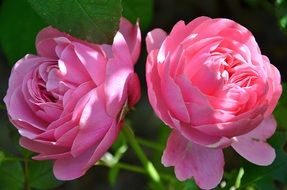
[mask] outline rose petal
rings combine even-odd
[[[83,45],[79,43],[74,43],[74,50],[77,56],[89,74],[91,78],[92,78],[96,85],[99,85],[104,82],[105,78],[106,69],[106,65],[107,61],[103,55],[99,52],[89,47]]]
[[[179,87],[171,77],[169,76],[168,71],[169,63],[165,63],[166,65],[164,69],[163,76],[162,75],[161,85],[162,97],[165,101],[165,103],[168,107],[170,111],[172,114],[173,115],[181,121],[186,123],[190,122],[190,118],[185,103],[183,99],[182,94]],[[167,62],[169,61],[168,59]]]
[[[131,107],[135,105],[139,100],[141,96],[141,92],[140,81],[137,75],[138,74],[133,73],[131,74],[130,75],[128,79],[128,102],[130,107],[131,105]]]
[[[34,152],[35,152],[46,155],[52,155],[59,154],[67,152],[69,152],[69,148],[64,147],[60,146],[58,146],[54,143],[46,141],[41,141],[31,140],[27,138],[23,137],[21,137],[19,142],[21,146]]]
[[[105,136],[100,143],[93,146],[78,156],[69,158],[61,159],[55,161],[53,170],[55,175],[57,179],[62,180],[72,180],[80,177],[84,175],[89,168],[94,165],[96,161],[98,161],[112,144],[118,135],[120,128],[120,126],[116,126],[114,122],[109,129]]]
[[[170,135],[168,139],[167,146],[163,154],[162,159],[162,163],[166,166],[175,166],[175,173],[177,178],[182,181],[193,177],[198,186],[203,189],[211,189],[216,187],[220,182],[223,176],[224,159],[222,149],[212,149],[208,148],[192,143],[184,138],[181,134],[174,130],[173,130]]]
[[[68,81],[74,84],[81,84],[85,82],[90,80],[91,77],[81,62],[76,54],[74,47],[72,44],[70,44],[64,49],[58,62],[59,68],[60,71],[64,81]]]
[[[74,140],[71,150],[72,156],[78,156],[84,152],[87,149],[93,145],[99,143],[105,135],[111,126],[114,119],[108,116],[105,110],[105,99],[104,95],[103,86],[101,86],[94,90],[93,90],[86,95],[89,99],[84,108],[82,112],[81,117],[79,123],[79,130],[77,135]]]
[[[130,53],[132,57],[132,62],[135,64],[140,54],[141,37],[141,33],[138,21],[134,27],[128,20],[123,17],[122,17],[120,21],[120,26],[119,31],[123,36],[129,48]]]
[[[98,50],[101,51],[100,49],[102,49],[96,44],[92,44],[73,37],[68,34],[61,32],[54,28],[50,26],[43,29],[39,32],[36,38],[36,44],[37,54],[44,57],[48,57],[56,59],[60,57],[56,54],[58,50],[56,46],[62,42],[77,42],[85,45]]]
[[[4,101],[7,106],[8,109],[9,107],[10,101],[12,94],[16,88],[22,85],[23,84],[23,80],[28,73],[33,72],[34,69],[43,62],[48,61],[50,61],[50,59],[40,57],[32,55],[26,55],[25,57],[16,62],[11,72],[11,74],[9,80],[9,87],[7,91],[5,98],[4,96]]]
[[[149,101],[157,115],[160,118],[171,127],[173,127],[173,123],[168,112],[167,106],[166,105],[162,98],[163,97],[160,84],[161,83],[161,79],[159,76],[157,68],[157,64],[155,59],[157,55],[158,50],[155,50],[150,53],[147,59],[146,70],[146,77],[148,89],[148,95]]]
[[[88,81],[81,84],[76,88],[75,89],[71,89],[65,93],[63,100],[63,104],[64,110],[62,114],[62,116],[70,113],[74,110],[75,110],[75,107],[79,101],[79,99],[83,97],[85,95],[95,87],[93,82],[92,81]]]
[[[198,130],[194,128],[193,127],[192,125],[188,124],[184,124],[182,123],[179,128],[182,134],[185,138],[195,143],[202,145],[209,145],[217,143],[221,138],[220,136],[212,135],[205,134],[205,133]]]
[[[107,108],[106,106],[107,111],[110,116],[115,117],[120,111],[121,110],[125,100],[127,99],[127,91],[125,91],[127,83],[127,79],[131,72],[132,74],[133,72],[132,67],[131,67],[127,65],[122,65],[121,60],[117,59],[110,59],[107,64],[107,70],[105,88],[105,92],[107,100]]]
[[[47,125],[46,121],[39,119],[35,114],[30,108],[27,104],[26,100],[24,98],[21,90],[21,86],[17,87],[19,88],[14,89],[14,91],[12,95],[11,94],[10,104],[7,105],[8,112],[11,118],[11,120],[18,120],[22,122],[25,122],[30,125],[38,129],[43,130],[47,127]]]
[[[148,53],[149,53],[153,50],[155,49],[159,49],[161,45],[165,39],[167,35],[167,33],[161,29],[155,29],[151,31],[147,34],[146,40],[146,44]]]
[[[128,44],[123,35],[119,32],[117,32],[114,38],[112,46],[112,50],[114,58],[115,58],[118,60],[120,60],[120,64],[123,66],[128,66],[132,67],[133,63],[131,56],[131,55]]]
[[[187,25],[185,25],[184,21],[178,21],[174,26],[167,38],[161,46],[159,51],[159,55],[160,55],[163,57],[167,56],[168,52],[172,52],[176,51],[177,48],[181,46],[178,45],[186,38],[193,38],[198,35],[197,34],[196,32],[193,32],[193,30],[207,21],[212,19],[206,17],[198,17],[192,21]]]
[[[95,147],[91,147],[82,154],[81,154],[77,157],[71,157],[60,159],[55,160],[53,168],[53,171],[56,178],[60,180],[72,180],[78,178],[82,176],[86,173],[86,170],[83,169],[86,164],[89,160],[94,151]]]
[[[264,166],[269,165],[274,161],[276,154],[275,156],[275,151],[266,141],[266,139],[272,136],[276,129],[276,123],[275,119],[271,116],[269,117],[264,119],[262,123],[259,126],[249,133],[245,135],[239,136],[234,138],[234,143],[232,143],[232,147],[243,157],[249,161],[255,164]]]
[[[109,128],[106,134],[99,144],[98,145],[90,159],[87,163],[85,167],[86,170],[90,168],[89,167],[93,166],[95,162],[99,160],[104,154],[112,145],[115,141],[118,136],[119,133],[122,125],[121,120],[119,123],[113,122]]]
[[[269,60],[266,56],[263,56],[263,59],[265,63],[267,68],[268,83],[269,85],[267,86],[271,89],[267,92],[269,93],[266,95],[270,102],[270,105],[267,110],[265,114],[267,116],[271,114],[274,110],[282,93],[281,79],[280,74],[277,68],[272,65]]]

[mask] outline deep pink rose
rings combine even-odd
[[[162,161],[165,166],[174,166],[176,176],[180,180],[185,180],[193,177],[198,185],[203,189],[211,189],[218,185],[223,176],[224,158],[222,149],[231,145],[239,154],[251,162],[260,165],[266,165],[271,164],[275,157],[275,150],[265,142],[274,132],[276,127],[276,122],[271,115],[281,94],[280,75],[278,71],[261,52],[252,34],[244,27],[229,19],[213,19],[206,17],[200,17],[185,25],[184,21],[179,21],[168,36],[162,29],[155,29],[149,33],[146,39],[148,54],[146,72],[149,100],[158,117],[173,129],[162,157]]]
[[[140,87],[137,75],[134,72],[134,65],[140,53],[141,36],[139,26],[134,26],[122,17],[119,30],[115,35],[112,46],[105,44],[101,45],[88,43],[75,38],[50,27],[43,29],[38,35],[36,41],[37,56],[33,55],[27,55],[16,63],[11,73],[7,94],[4,99],[11,122],[15,125],[21,135],[20,144],[24,147],[39,154],[33,159],[42,160],[54,160],[54,175],[61,180],[71,180],[84,175],[86,171],[98,161],[113,143],[117,137],[121,127],[120,114],[125,104],[132,106],[137,102],[140,96]]]

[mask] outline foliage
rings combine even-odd
[[[35,53],[35,44],[34,40],[37,34],[44,26],[51,25],[62,31],[84,40],[100,43],[111,43],[114,35],[118,29],[120,16],[124,16],[135,23],[138,17],[143,29],[147,30],[151,23],[153,12],[153,0],[69,0],[65,1],[59,0],[3,0],[0,10],[0,19],[1,23],[0,38],[0,48],[2,48],[8,60],[9,64],[13,65],[19,59],[28,53]]]
[[[11,65],[15,63],[19,59],[28,53],[35,53],[35,45],[34,40],[36,35],[39,31],[41,29],[45,26],[45,23],[41,20],[30,6],[25,0],[4,0],[0,8],[0,19],[1,23],[0,36],[0,48],[2,48],[8,60]]]
[[[287,1],[285,0],[276,0],[276,13],[279,20],[279,24],[282,29],[287,30]]]
[[[19,190],[23,189],[24,185],[24,174],[23,170],[19,161],[4,161],[6,162],[2,162],[0,168],[0,179],[1,189],[6,190]]]
[[[151,29],[151,25],[154,21],[154,15],[163,10],[161,9],[154,12],[155,2],[151,0],[24,0],[2,0],[0,6],[0,62],[8,68],[27,53],[35,54],[35,38],[40,29],[48,25],[52,25],[62,31],[87,41],[101,43],[111,43],[118,26],[120,17],[124,16],[134,23],[139,20],[142,30],[146,32]],[[5,109],[1,102],[0,109],[1,114],[0,123],[0,189],[6,190],[37,189],[76,189],[87,184],[90,176],[71,182],[61,182],[55,179],[52,170],[52,163],[47,161],[35,161],[31,159],[34,154],[22,148],[18,144],[19,135],[15,129],[8,125],[8,118],[4,113]],[[287,130],[287,84],[283,83],[283,94],[274,112],[278,125],[278,129],[275,135],[269,141],[275,149],[277,157],[273,164],[267,167],[256,166],[239,157],[236,153],[226,150],[227,154],[231,154],[232,165],[227,165],[223,181],[217,189],[225,190],[232,189],[252,189],[265,190],[286,189],[287,179],[287,157],[286,152]],[[172,168],[164,168],[161,163],[161,156],[170,130],[155,117],[148,105],[147,101],[144,97],[142,101],[137,107],[139,115],[130,117],[136,132],[142,137],[136,139],[157,170],[168,190],[198,190],[193,180],[181,182],[176,179]],[[106,182],[112,187],[120,186],[125,179],[129,180],[129,174],[138,173],[142,180],[148,184],[144,189],[157,189],[157,185],[149,180],[143,167],[136,161],[134,154],[129,152],[128,143],[122,133],[109,151],[95,167],[97,171],[101,171],[101,166],[106,167],[103,173]],[[277,0],[273,2],[265,0],[244,0],[248,5],[248,9],[266,8],[278,22],[283,30],[287,31],[287,0]],[[145,58],[141,58],[138,68],[144,73]],[[100,175],[96,177],[90,177],[91,181],[99,181]],[[171,11],[165,14],[168,22],[168,15],[177,14]],[[8,81],[1,78],[2,85]],[[130,160],[132,164],[127,164]],[[1,66],[0,71],[2,76]]]
[[[29,2],[39,15],[48,23],[62,31],[66,32],[81,39],[93,42],[104,43],[108,43],[112,42],[113,37],[115,33],[118,29],[122,9],[120,0],[64,0],[66,1],[58,0],[29,0]]]

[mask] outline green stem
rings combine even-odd
[[[115,166],[121,169],[137,173],[146,174],[146,173],[145,169],[141,168],[141,167],[125,163],[121,162],[119,162],[114,166],[111,166],[106,164],[102,162],[98,162],[100,163],[97,163],[97,165],[109,167],[115,167]],[[174,177],[173,177],[169,175],[160,173],[161,178],[165,180],[170,182],[170,181],[174,182],[175,181]]]
[[[121,170],[122,169],[134,172],[139,173],[145,174],[145,170],[142,168],[137,166],[131,165],[124,163],[117,163],[117,168],[118,166]]]
[[[136,137],[136,139],[140,145],[142,145],[148,148],[150,148],[158,151],[162,151],[164,149],[163,145],[157,143],[151,142],[142,138]]]
[[[236,189],[240,188],[241,184],[241,181],[244,174],[244,169],[241,167],[239,170],[235,183],[235,185]]]
[[[29,182],[29,172],[28,168],[29,170],[28,165],[28,159],[26,158],[24,162],[24,170],[25,184],[25,189],[27,190],[31,190],[31,188]]]
[[[161,182],[160,177],[157,171],[153,165],[148,159],[143,151],[139,145],[135,137],[130,128],[126,124],[123,128],[123,130],[122,130],[125,137],[135,152],[137,156],[142,164],[145,170],[145,171],[151,179],[157,186],[158,189],[161,190],[166,190]]]
[[[114,165],[110,165],[106,164],[103,162],[100,162],[96,163],[96,165],[105,166],[110,168],[113,167],[118,167],[119,169],[123,169],[129,171],[137,173],[146,174],[145,170],[142,168],[138,166],[133,165],[121,162],[119,162]]]

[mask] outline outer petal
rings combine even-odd
[[[121,120],[119,123],[113,122],[108,131],[104,137],[98,145],[90,159],[87,163],[85,167],[86,171],[90,167],[94,165],[96,161],[98,161],[104,154],[112,145],[115,141],[118,136],[119,133],[122,125]]]
[[[51,142],[43,141],[39,141],[31,140],[27,138],[23,137],[21,137],[20,141],[19,141],[21,146],[26,148],[30,150],[46,156],[53,155],[57,158],[56,159],[63,157],[62,153],[68,153],[69,151],[69,149],[65,147],[59,146],[56,145]],[[57,155],[59,156],[56,156]],[[36,158],[37,160],[37,157]]]
[[[10,104],[7,105],[8,112],[11,120],[14,121],[12,120],[23,122],[31,126],[28,130],[31,130],[32,132],[33,128],[35,128],[41,130],[45,130],[47,123],[36,116],[34,112],[31,110],[23,96],[21,89],[21,86],[17,87],[19,88],[16,88],[11,96],[11,99]],[[15,125],[20,128],[24,126],[19,126]]]
[[[160,84],[161,84],[162,97],[169,108],[172,115],[179,119],[180,121],[188,123],[190,120],[189,114],[181,92],[179,87],[171,77],[168,72],[169,63],[170,59],[168,58],[167,58],[164,69],[162,79]]]
[[[114,40],[112,46],[113,57],[118,59],[121,60],[121,65],[129,65],[131,67],[133,66],[132,61],[133,63],[131,56],[130,50],[128,44],[123,35],[119,32],[118,31],[114,38]]]
[[[130,75],[128,79],[128,102],[130,106],[134,106],[139,100],[141,96],[141,91],[140,82],[138,77],[137,74],[134,73],[130,74]]]
[[[205,189],[211,189],[215,187],[219,184],[221,180],[223,175],[224,161],[223,153],[221,149],[212,149],[200,146],[189,141],[184,138],[181,134],[174,130],[173,130],[168,139],[167,146],[163,154],[162,163],[166,166],[175,166],[175,174],[179,180],[185,180],[194,177],[195,181],[200,188]]]
[[[80,177],[84,175],[88,169],[100,159],[103,155],[110,147],[117,137],[120,130],[120,124],[116,125],[117,124],[113,123],[104,137],[99,144],[97,144],[93,146],[78,156],[77,157],[73,157],[61,159],[59,159],[55,161],[53,170],[55,175],[57,179],[62,180],[72,180]]]
[[[210,145],[217,144],[221,139],[222,138],[218,136],[214,136],[206,134],[198,130],[193,128],[192,125],[188,124],[181,123],[180,128],[181,129],[179,129],[182,135],[187,139],[197,144],[202,145]]]
[[[148,95],[149,101],[158,117],[161,119],[171,127],[174,127],[170,116],[166,105],[162,98],[163,96],[160,87],[161,80],[158,73],[156,59],[158,50],[154,51],[152,51],[148,56],[146,66],[146,77],[148,89]]]
[[[120,60],[115,59],[111,59],[108,63],[107,70],[107,77],[105,85],[105,90],[107,101],[107,113],[111,116],[113,117],[117,115],[120,111],[127,97],[127,92],[125,91],[125,87],[128,81],[127,80],[129,74],[133,72],[131,68],[120,65]]]
[[[245,135],[239,136],[234,138],[234,142],[232,146],[240,155],[249,161],[255,164],[264,166],[269,165],[274,161],[276,154],[275,156],[275,151],[270,145],[266,143],[266,139],[270,137],[275,131],[276,127],[276,123],[275,119],[271,116],[270,116],[264,120],[263,121],[259,126],[249,133]]]
[[[165,39],[167,35],[167,33],[161,29],[157,28],[159,29],[155,29],[151,31],[147,34],[146,40],[146,44],[148,53],[149,53],[153,50],[155,49],[159,49],[161,45]]]
[[[106,71],[105,90],[107,101],[107,111],[110,116],[115,117],[120,111],[127,97],[126,85],[128,82],[127,80],[130,74],[133,73],[133,67],[131,55],[127,44],[122,34],[119,31],[114,38],[114,43],[113,41],[112,49],[114,57],[110,59],[107,64]]]
[[[281,79],[280,74],[277,68],[272,65],[269,60],[268,57],[264,56],[263,55],[263,59],[267,68],[268,82],[270,90],[269,90],[267,95],[266,95],[270,102],[270,107],[269,105],[268,109],[265,114],[267,116],[271,114],[276,106],[279,99],[282,93]]]
[[[212,19],[208,18],[209,17],[198,17],[192,21],[187,25],[185,25],[184,21],[178,21],[174,26],[172,30],[167,38],[163,43],[160,49],[160,53],[159,53],[162,57],[166,57],[168,54],[168,52],[174,52],[179,46],[182,41],[189,38],[193,38],[198,34],[192,31],[204,23]]]
[[[122,17],[120,21],[120,27],[119,31],[124,37],[129,48],[133,63],[137,63],[136,62],[140,54],[141,38],[141,33],[138,21],[134,27],[127,19],[126,19]]]
[[[68,43],[73,42],[78,42],[98,50],[101,51],[101,48],[96,44],[92,44],[78,39],[71,36],[70,35],[60,31],[50,26],[43,29],[39,32],[36,38],[36,47],[38,55],[45,57],[54,58],[58,58],[57,53],[57,48],[56,46],[58,45],[59,41]]]
[[[243,116],[239,116],[235,117],[233,121],[226,122],[214,124],[210,124],[204,125],[194,126],[196,129],[210,135],[215,135],[230,138],[248,133],[261,123],[261,122],[264,118],[263,114],[266,109],[266,105],[264,108],[260,107],[256,110],[252,110],[252,112],[246,112]]]
[[[90,149],[86,151],[82,154],[77,157],[72,157],[61,159],[59,159],[55,161],[53,169],[55,177],[60,180],[72,180],[80,177],[85,174],[86,170],[83,169],[88,161],[92,155],[95,148],[96,147],[91,147]]]
[[[48,57],[55,58],[56,60],[57,56],[57,55],[55,51],[55,48],[57,44],[52,38],[61,37],[59,36],[64,37],[68,36],[51,27],[46,27],[48,28],[45,28],[39,32],[36,38],[36,47],[38,55]]]

